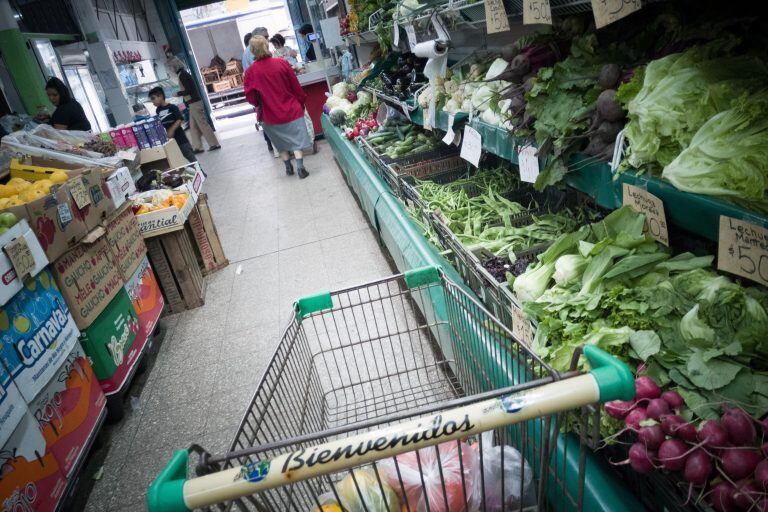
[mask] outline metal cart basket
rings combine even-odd
[[[634,381],[627,366],[593,346],[583,352],[594,368],[590,373],[559,376],[512,337],[512,333],[458,285],[450,281],[436,267],[427,267],[360,286],[298,300],[290,323],[266,371],[227,454],[214,456],[195,445],[189,451],[201,453],[194,478],[187,479],[188,451],[179,450],[148,490],[149,511],[175,512],[193,509],[322,512],[451,512],[579,509],[580,486],[560,468],[552,451],[558,433],[560,412],[596,402],[634,396]]]

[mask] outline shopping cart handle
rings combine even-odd
[[[188,452],[185,450],[178,450],[174,454],[169,462],[152,483],[149,488],[147,496],[148,512],[189,512],[190,510],[186,505],[184,499],[183,487],[187,478]]]
[[[613,400],[631,400],[635,395],[635,386],[633,374],[627,364],[594,345],[588,345],[582,350],[591,367],[591,373],[597,382],[600,393],[600,401],[605,402]]]

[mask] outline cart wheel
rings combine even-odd
[[[107,417],[106,422],[109,424],[114,424],[119,422],[123,419],[125,412],[125,408],[123,400],[122,394],[107,398]]]

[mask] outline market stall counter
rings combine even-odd
[[[322,108],[326,100],[326,93],[329,92],[326,74],[331,78],[338,76],[338,69],[334,67],[330,67],[326,70],[314,63],[309,63],[305,72],[297,75],[298,80],[307,96],[306,107],[313,122],[315,137],[323,133],[323,128],[321,120]]]

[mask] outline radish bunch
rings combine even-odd
[[[625,421],[625,430],[636,432],[637,440],[631,445],[626,463],[639,473],[646,474],[656,469],[675,473],[689,484],[688,500],[694,488],[699,490],[699,499],[704,499],[718,512],[754,511],[768,512],[768,420],[758,421],[741,409],[724,404],[722,416],[718,419],[706,420],[698,424],[686,421],[681,415],[685,410],[685,401],[675,390],[663,390],[649,377],[641,376],[636,379],[636,395],[633,401],[614,401],[606,403],[604,407],[608,416]]]

